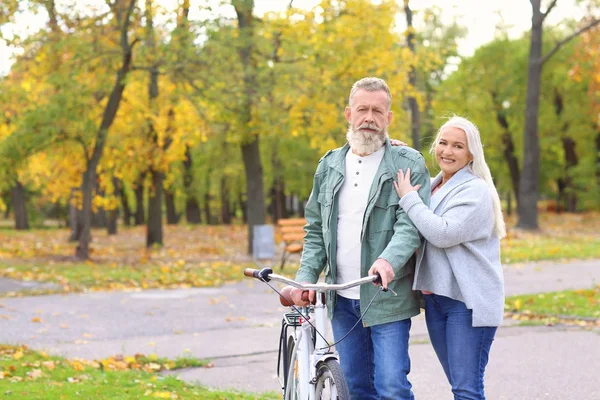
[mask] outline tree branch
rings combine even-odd
[[[541,66],[552,57],[560,48],[566,44],[571,40],[583,33],[589,30],[599,24],[600,24],[600,19],[594,20],[584,27],[578,30],[572,34],[568,36],[556,44],[554,48],[544,56],[542,57],[541,62]]]
[[[551,4],[548,7],[545,13],[543,13],[542,22],[544,21],[547,16],[548,16],[551,11],[556,5],[558,0],[553,0]]]
[[[87,144],[82,136],[78,135],[70,139],[74,141],[74,142],[82,145],[83,151],[86,161],[86,163],[89,163],[90,160],[89,151]]]
[[[129,6],[126,14],[121,32],[121,45],[124,50],[129,48],[132,47],[135,42],[130,45],[129,46],[128,39],[128,33],[130,21],[130,17],[133,11],[135,4],[135,0],[130,0]]]

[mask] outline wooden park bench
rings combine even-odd
[[[303,241],[305,233],[303,228],[306,224],[306,218],[288,218],[286,219],[278,219],[277,225],[283,242],[284,247],[283,249],[280,268],[283,269],[285,263],[292,254],[301,253],[303,249]]]

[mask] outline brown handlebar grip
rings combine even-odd
[[[258,271],[257,269],[247,268],[244,271],[244,275],[247,277],[257,277]]]
[[[286,307],[290,307],[295,304],[294,303],[292,299],[291,292],[296,289],[295,288],[291,286],[286,286],[281,290],[279,299],[280,299],[281,306],[282,305]],[[308,302],[309,300],[309,292],[308,290],[304,290],[301,295],[301,299],[304,301]],[[315,304],[314,300],[312,304]]]
[[[290,286],[286,286],[281,290],[279,299],[280,299],[281,306],[282,305],[286,307],[290,307],[294,304],[291,297],[291,293],[294,288]]]

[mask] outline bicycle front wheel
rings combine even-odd
[[[333,359],[320,363],[317,370],[315,391],[316,395],[316,399],[331,399],[348,400],[350,399],[349,390],[342,371],[338,361]]]
[[[291,338],[289,339],[288,348],[289,351],[288,356],[289,363],[288,366],[287,376],[284,394],[284,400],[299,400],[299,380],[298,361],[296,351],[297,342]]]

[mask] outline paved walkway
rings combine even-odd
[[[75,294],[0,299],[0,343],[25,343],[32,347],[68,357],[100,358],[118,354],[152,353],[172,358],[188,354],[212,360],[214,367],[192,369],[174,372],[184,379],[213,387],[238,389],[255,392],[276,391],[280,388],[275,375],[280,317],[285,310],[280,306],[276,295],[260,282],[248,279],[242,282],[217,288],[180,290]],[[600,399],[600,332],[568,327],[521,327],[508,320],[499,330],[492,351],[486,379],[487,394],[490,399],[511,400],[560,399]],[[505,267],[507,295],[589,287],[600,283],[600,260],[564,264],[538,263]],[[413,322],[410,351],[413,368],[410,376],[417,400],[451,400],[447,382],[429,343],[423,317],[419,316]],[[15,290],[13,282],[0,279],[0,290],[8,291]],[[38,323],[33,321],[34,316],[42,320]]]

